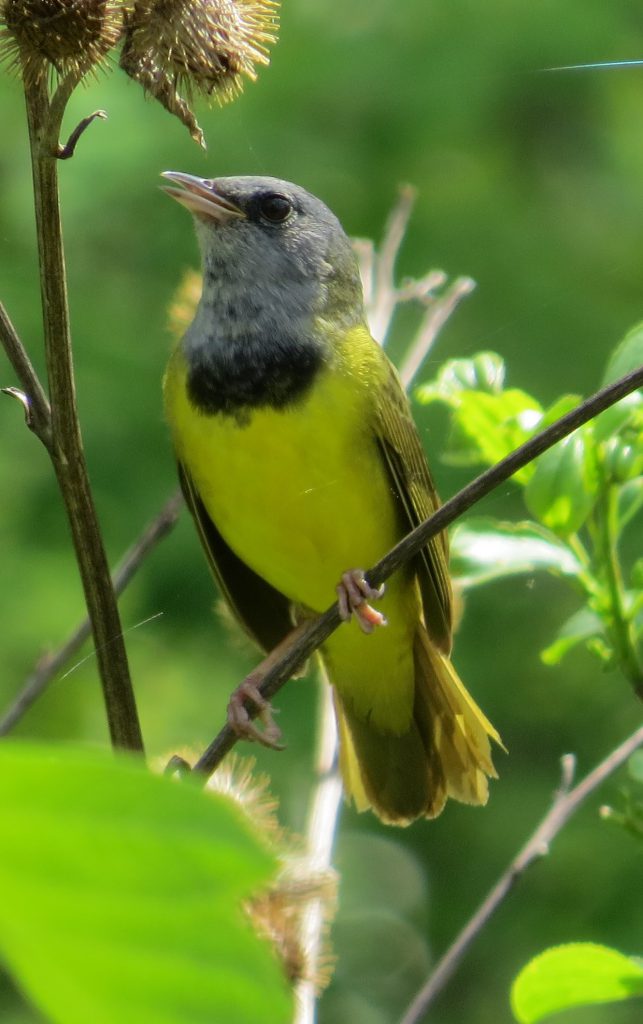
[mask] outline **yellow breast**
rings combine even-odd
[[[295,406],[281,410],[258,408],[242,423],[222,414],[206,415],[195,408],[186,394],[186,366],[179,352],[171,362],[165,382],[166,409],[178,457],[187,468],[211,517],[226,541],[244,561],[291,599],[321,611],[333,600],[335,583],[347,568],[372,565],[392,545],[398,534],[393,500],[371,425],[372,392],[350,373],[322,370],[307,396]]]

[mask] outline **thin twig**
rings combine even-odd
[[[569,756],[563,759],[563,784],[555,796],[551,807],[532,835],[510,864],[450,947],[437,963],[426,983],[414,999],[399,1024],[418,1024],[425,1016],[430,1006],[453,974],[471,945],[507,896],[520,876],[537,860],[547,854],[551,843],[583,802],[592,793],[643,744],[643,725],[602,761],[573,789],[569,789],[574,759]]]
[[[400,377],[405,388],[409,388],[415,376],[422,365],[434,343],[439,332],[446,321],[452,314],[459,303],[472,292],[475,287],[475,281],[468,277],[459,277],[449,287],[446,292],[433,302],[427,310],[414,340],[399,369]]]
[[[90,635],[91,631],[90,619],[86,617],[57,650],[47,653],[37,662],[18,695],[0,720],[0,736],[6,736],[67,662],[80,648]],[[122,594],[149,554],[172,529],[177,521],[183,502],[181,492],[176,492],[165,504],[153,521],[149,523],[126,553],[112,574],[112,583],[117,597]]]
[[[48,450],[51,450],[51,411],[45,391],[16,330],[2,302],[0,302],[0,340],[11,364],[22,386],[27,403],[26,410],[26,423]],[[13,390],[6,388],[5,393],[16,394]]]
[[[371,333],[378,342],[384,343],[398,300],[394,283],[395,263],[408,223],[416,197],[416,191],[409,185],[400,187],[398,201],[391,213],[385,226],[382,243],[377,253],[372,243],[366,242],[358,242],[356,249],[360,263],[365,295],[367,314]]]
[[[51,400],[52,436],[51,456],[68,518],[92,629],[111,738],[115,746],[141,751],[143,744],[117,605],[89,482],[77,413],[58,190],[58,163],[56,156],[60,123],[72,81],[69,76],[61,82],[50,106],[46,80],[39,81],[25,88],[32,165],[45,345],[49,388]]]
[[[99,109],[83,118],[71,133],[65,145],[58,144],[56,154],[57,158],[61,160],[66,160],[73,157],[77,143],[82,135],[93,122],[95,119],[107,120],[107,115],[106,111]]]
[[[337,732],[331,687],[320,667],[318,746],[316,761],[317,780],[310,806],[306,834],[307,861],[313,874],[325,875],[332,870],[332,856],[343,790],[337,763]],[[319,973],[319,962],[326,911],[324,897],[320,897],[309,902],[302,916],[299,935],[299,945],[304,950],[307,967],[306,976],[298,981],[295,990],[295,1011],[294,1024],[314,1024],[317,992],[315,980]]]
[[[371,586],[378,586],[405,563],[419,553],[429,539],[444,529],[473,505],[550,447],[626,395],[643,385],[643,366],[600,390],[570,412],[530,439],[504,459],[483,473],[442,506],[428,519],[405,537],[366,574]],[[269,701],[288,680],[299,666],[313,653],[342,622],[336,602],[310,623],[278,661],[271,660],[260,687],[261,694]],[[195,765],[193,770],[206,775],[211,774],[221,760],[234,746],[238,738],[230,726],[226,724]],[[257,708],[248,707],[250,716],[256,715]],[[263,674],[261,664],[255,672]]]

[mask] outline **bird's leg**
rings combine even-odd
[[[368,634],[372,633],[377,627],[386,625],[387,621],[384,615],[373,608],[368,602],[382,597],[385,590],[384,584],[377,588],[372,587],[365,578],[364,570],[354,569],[343,573],[340,582],[336,588],[340,616],[344,621],[348,621],[354,613],[361,630]]]
[[[228,724],[239,737],[258,742],[267,747],[279,750],[284,749],[284,745],[280,743],[281,733],[273,718],[275,710],[261,692],[260,687],[267,673],[291,646],[306,627],[305,621],[292,630],[243,681],[232,694],[228,703],[227,716]],[[251,719],[256,716],[263,722],[263,729],[258,728]],[[254,707],[255,715],[250,713]]]

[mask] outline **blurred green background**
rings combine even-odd
[[[158,191],[158,173],[169,168],[205,175],[270,174],[294,180],[324,198],[353,235],[379,238],[399,182],[412,182],[420,193],[399,266],[402,276],[437,267],[476,278],[479,287],[449,322],[423,373],[427,377],[443,359],[493,348],[506,358],[511,382],[548,403],[562,392],[587,393],[597,387],[609,350],[642,313],[643,188],[643,68],[552,72],[558,65],[643,57],[643,13],[627,0],[546,0],[534,6],[518,0],[387,0],[287,0],[271,64],[231,107],[198,112],[210,148],[204,156],[184,129],[119,71],[101,76],[71,99],[66,128],[99,106],[110,114],[81,140],[75,158],[60,167],[79,398],[87,457],[110,558],[115,561],[176,485],[161,408],[160,381],[169,345],[165,311],[183,271],[198,262],[190,219]],[[478,590],[470,596],[455,647],[458,670],[502,734],[510,754],[496,756],[500,776],[485,810],[450,805],[439,820],[398,832],[344,809],[336,862],[343,879],[334,941],[339,960],[332,985],[320,1003],[320,1023],[393,1024],[426,973],[544,812],[558,782],[560,754],[573,750],[583,773],[638,724],[641,710],[618,675],[602,673],[586,653],[576,653],[555,670],[543,667],[538,654],[576,605],[572,594],[550,578],[537,577]],[[624,777],[615,777],[580,813],[493,921],[443,995],[432,1018],[445,1024],[509,1023],[508,986],[519,967],[544,946],[570,940],[593,940],[641,954],[640,849],[597,817],[599,804],[616,798]],[[190,522],[183,516],[174,534],[157,549],[121,603],[147,749],[154,756],[208,741],[222,722],[228,694],[254,662],[213,616],[214,592]],[[13,402],[0,402],[0,699],[6,707],[41,651],[58,645],[82,614],[82,599],[49,462]],[[20,85],[0,75],[0,294],[40,370],[43,364],[26,131]],[[278,699],[287,752],[256,751],[260,765],[271,774],[285,824],[302,831],[311,784],[316,706],[314,682],[294,681]],[[54,684],[16,731],[18,735],[105,745],[106,727],[90,646],[76,668]],[[442,495],[452,494],[468,477],[439,463],[447,421],[440,409],[420,409],[418,417]],[[641,1010],[625,1006],[567,1013],[568,1024],[633,1024]],[[38,1019],[6,982],[0,993],[0,1017],[15,1024]],[[503,518],[521,514],[514,490],[507,485],[486,500],[483,511]],[[0,384],[17,384],[3,355]],[[405,316],[394,343],[404,345]]]

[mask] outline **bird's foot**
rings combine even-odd
[[[384,584],[377,588],[372,587],[365,578],[364,570],[355,569],[343,573],[340,582],[336,587],[340,616],[344,621],[348,621],[354,614],[360,627],[364,633],[370,634],[378,627],[386,625],[387,621],[384,615],[373,608],[368,602],[382,597],[385,590]]]
[[[280,743],[281,733],[273,718],[275,712],[270,703],[264,698],[259,689],[261,678],[260,673],[254,672],[249,675],[232,694],[228,703],[227,716],[228,723],[238,737],[257,742],[267,747],[278,750],[284,749],[284,745]],[[264,726],[261,730],[252,720],[247,705],[253,705],[257,710],[257,716]]]

